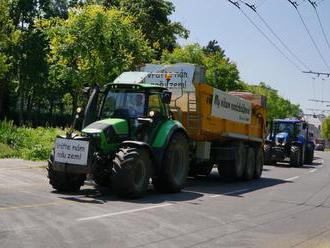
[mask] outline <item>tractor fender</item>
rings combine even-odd
[[[187,131],[179,121],[171,120],[167,120],[167,121],[163,123],[159,129],[155,138],[152,144],[152,147],[156,149],[165,149],[170,141],[174,133],[178,132],[182,132],[187,138],[188,139]]]

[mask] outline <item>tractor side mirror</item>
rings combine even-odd
[[[168,91],[164,91],[163,93],[162,91],[161,97],[162,103],[166,104],[170,104],[172,95],[172,93]]]

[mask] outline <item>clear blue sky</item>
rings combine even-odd
[[[181,45],[198,42],[203,45],[214,39],[218,41],[228,57],[237,64],[241,79],[250,84],[263,82],[278,90],[280,95],[300,105],[305,113],[312,113],[305,108],[315,108],[330,109],[326,104],[309,102],[308,99],[313,98],[330,100],[330,79],[323,76],[324,80],[315,76],[302,73],[282,56],[248,21],[240,11],[226,0],[172,0],[176,8],[171,20],[180,21],[190,32],[190,37],[186,40],[178,40]],[[258,12],[268,23],[275,32],[296,55],[313,71],[330,72],[325,66],[313,45],[296,11],[287,0],[246,0],[246,2],[255,4]],[[330,51],[324,39],[313,8],[307,0],[295,0],[299,4],[298,8],[329,66],[330,66]],[[317,9],[330,43],[330,0],[315,0],[318,4]],[[267,29],[252,11],[241,4],[242,10],[252,18],[284,52],[288,53]]]

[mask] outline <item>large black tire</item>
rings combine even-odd
[[[151,174],[151,159],[149,153],[145,149],[137,148],[125,147],[120,149],[115,155],[113,162],[113,166],[111,179],[113,192],[117,195],[121,197],[135,198],[143,196],[146,192],[148,187]]]
[[[87,175],[81,174],[68,173],[62,172],[54,171],[52,167],[51,163],[49,163],[48,168],[48,174],[49,182],[55,190],[59,191],[60,192],[72,192],[79,191],[81,186],[83,186]]]
[[[256,148],[255,153],[255,171],[254,178],[258,179],[259,178],[261,177],[263,169],[264,161],[264,152],[262,148]]]
[[[160,174],[157,178],[153,178],[153,185],[156,190],[163,193],[173,193],[180,192],[183,188],[188,174],[189,168],[189,147],[187,139],[185,135],[181,133],[175,133],[172,137],[166,150],[164,157]]]
[[[302,162],[301,159],[302,161],[301,147],[293,145],[291,148],[290,155],[290,165],[295,167],[299,167],[302,166]]]
[[[245,172],[246,162],[245,164],[246,154],[246,150],[243,143],[237,143],[239,144],[235,144],[235,148],[236,152],[234,160],[223,161],[222,160],[218,166],[218,171],[219,175],[223,175],[225,180],[228,181],[238,180],[242,178],[243,178]]]
[[[237,146],[237,151],[233,166],[234,166],[233,171],[233,175],[235,179],[241,179],[244,175],[246,167],[245,159],[246,155],[246,150],[243,143],[239,143]]]
[[[305,154],[305,164],[311,164],[313,163],[314,153],[314,148],[312,144],[307,144],[307,148]]]
[[[250,147],[248,149],[247,147],[246,162],[246,166],[244,175],[244,179],[247,180],[252,180],[255,175],[255,164],[256,166],[255,159],[255,153],[254,148]]]
[[[271,159],[271,146],[267,144],[265,144],[264,147],[264,164],[269,165],[273,164],[272,160]]]

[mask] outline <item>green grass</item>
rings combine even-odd
[[[5,121],[0,122],[0,158],[21,158],[27,160],[44,160],[48,159],[55,140],[56,136],[65,132],[61,129],[40,127],[36,128],[22,127],[16,127],[12,121]]]

